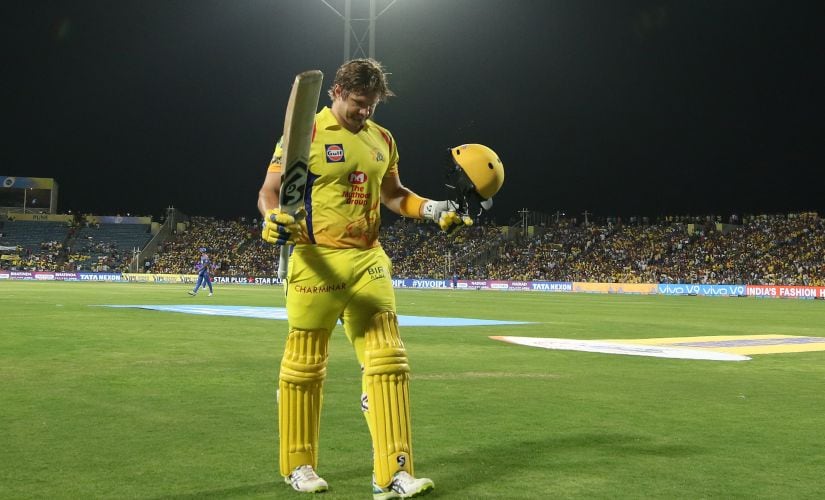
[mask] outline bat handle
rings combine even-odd
[[[278,279],[285,280],[287,276],[289,253],[290,253],[288,245],[282,245],[280,251],[280,257],[278,271]]]

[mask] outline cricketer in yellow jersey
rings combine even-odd
[[[371,59],[355,59],[341,65],[328,92],[332,103],[317,113],[310,152],[309,171],[303,211],[299,219],[278,211],[281,179],[281,148],[279,142],[259,193],[258,208],[263,217],[262,238],[270,243],[293,244],[285,286],[289,331],[279,373],[278,407],[279,419],[280,472],[295,490],[303,492],[324,492],[329,486],[318,474],[319,422],[330,335],[340,317],[363,371],[361,405],[373,440],[373,498],[408,498],[428,493],[434,486],[430,479],[415,477],[412,452],[408,362],[405,347],[399,335],[394,293],[391,278],[391,262],[378,241],[381,204],[401,216],[433,220],[446,230],[455,225],[472,224],[471,217],[457,215],[454,202],[424,199],[402,185],[399,175],[397,146],[391,133],[370,119],[378,103],[392,95],[381,64]],[[485,164],[476,171],[486,177],[488,166],[499,177],[486,182],[489,199],[503,182],[503,166],[493,152],[484,146],[464,150],[465,159],[479,153]],[[472,182],[479,175],[462,165]]]

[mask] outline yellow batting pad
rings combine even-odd
[[[289,333],[285,350],[280,369],[278,399],[280,447],[280,471],[283,476],[289,475],[296,467],[309,464],[317,469],[320,413],[322,402],[322,390],[328,359],[328,348],[329,332],[323,329],[317,330],[301,330],[293,329]]]
[[[397,317],[394,312],[387,311],[375,315],[370,322],[365,335],[364,380],[367,398],[365,415],[369,425],[373,443],[375,481],[381,488],[389,485],[395,472],[403,470],[413,475],[411,440],[411,424],[409,394],[409,366],[405,348],[399,334]]]

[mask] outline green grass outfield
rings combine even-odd
[[[536,324],[508,326],[402,328],[413,370],[412,392],[416,473],[434,479],[437,488],[429,498],[462,499],[576,498],[591,499],[640,498],[823,498],[825,483],[825,352],[759,355],[746,362],[691,361],[538,349],[489,340],[490,334],[591,339],[719,335],[780,334],[825,337],[825,302],[806,300],[600,295],[526,292],[398,290],[399,314],[530,321]],[[287,323],[274,320],[201,316],[144,310],[102,308],[99,304],[203,304],[283,306],[280,287],[216,286],[214,297],[188,297],[185,285],[0,281],[0,498],[137,498],[142,499],[307,498],[284,485],[277,471],[275,384]],[[370,498],[370,443],[359,405],[360,373],[353,352],[339,327],[333,337],[321,436],[320,472],[332,486],[324,500]]]

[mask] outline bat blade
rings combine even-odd
[[[283,144],[281,186],[279,195],[281,211],[294,215],[303,204],[307,180],[310,148],[323,77],[323,73],[317,69],[300,73],[296,76],[291,90],[286,112],[283,133]],[[289,247],[285,245],[281,248],[278,278],[286,279],[289,251]]]

